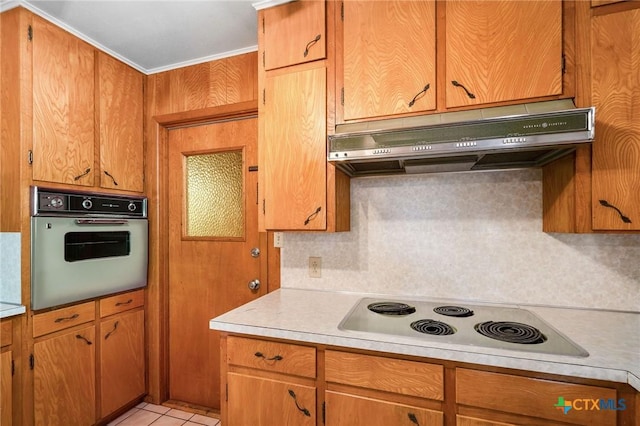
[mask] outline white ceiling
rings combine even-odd
[[[16,6],[22,6],[62,27],[88,42],[125,62],[144,73],[149,74],[257,50],[257,8],[263,7],[263,3],[272,5],[284,2],[283,0],[271,0],[254,4],[249,0],[64,0],[0,0],[0,10],[4,11]]]

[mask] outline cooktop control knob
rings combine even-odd
[[[128,210],[132,212],[134,212],[137,208],[138,207],[134,204],[136,203],[130,202],[128,205]]]
[[[86,199],[82,201],[82,204],[83,208],[88,209],[86,210],[91,209],[92,205],[92,201],[90,199]]]

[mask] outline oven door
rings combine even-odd
[[[37,310],[146,286],[147,280],[148,244],[148,219],[82,218],[32,216],[31,277],[31,309]]]

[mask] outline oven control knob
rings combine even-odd
[[[86,199],[82,201],[82,204],[83,208],[88,209],[86,210],[91,209],[92,205],[92,201],[90,199]]]
[[[134,212],[137,208],[136,204],[132,202],[131,201],[128,205],[128,210],[132,212]]]
[[[63,206],[63,202],[62,198],[58,197],[52,197],[50,201],[50,206],[54,208],[60,208]]]

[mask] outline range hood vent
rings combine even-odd
[[[328,160],[351,176],[361,176],[391,174],[401,174],[539,167],[574,151],[577,145],[592,142],[594,137],[595,107],[577,109],[570,99],[500,107],[340,125],[336,126],[336,134],[329,136],[329,153]]]

